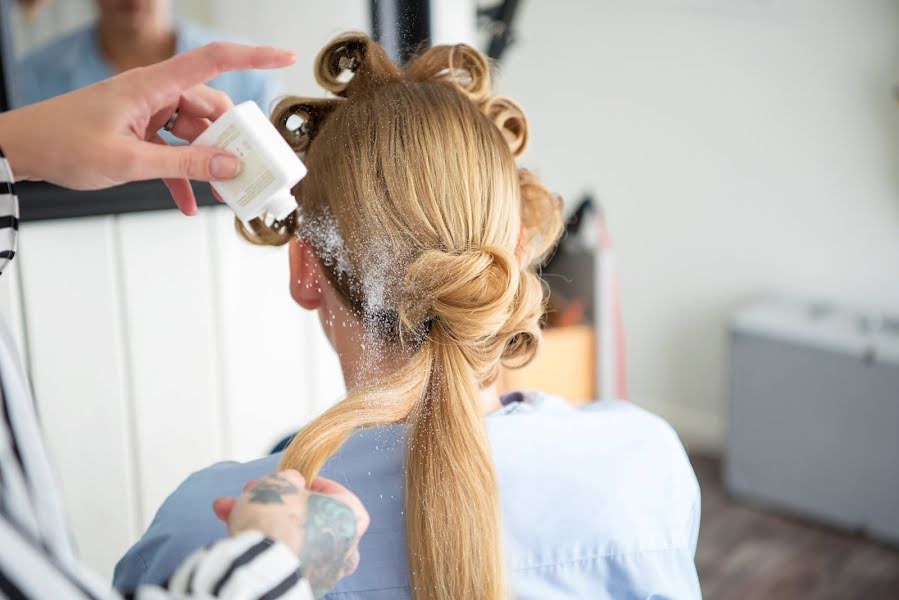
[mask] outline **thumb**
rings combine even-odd
[[[154,144],[147,144],[144,158],[141,162],[143,167],[140,179],[173,178],[207,181],[226,180],[239,175],[242,165],[240,159],[218,148],[199,146],[173,146]]]
[[[219,519],[227,524],[230,518],[230,515],[236,503],[235,499],[230,497],[219,497],[213,503],[213,511]]]

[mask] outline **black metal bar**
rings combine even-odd
[[[67,189],[41,182],[22,182],[15,185],[20,201],[20,222],[67,218],[84,217],[149,211],[174,209],[173,201],[165,185],[160,180],[133,183],[103,190],[82,192]],[[219,205],[214,197],[208,184],[194,183],[193,188],[199,206]]]
[[[511,44],[514,39],[513,24],[520,0],[503,0],[495,6],[479,10],[478,14],[488,20],[488,29],[490,33],[490,38],[486,55],[495,60],[499,60],[507,47]]]
[[[419,51],[426,47],[430,40],[431,33],[430,20],[430,0],[370,0],[372,35],[387,51],[390,56],[399,64],[403,64]]]

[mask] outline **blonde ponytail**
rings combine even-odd
[[[317,60],[316,80],[337,97],[324,100],[287,98],[277,106],[271,120],[307,163],[309,174],[294,190],[301,210],[282,222],[263,219],[237,227],[242,236],[258,244],[284,244],[296,234],[312,246],[326,277],[366,332],[406,361],[396,371],[348,392],[348,396],[305,427],[284,452],[282,468],[297,468],[311,481],[330,456],[359,428],[401,423],[408,426],[405,509],[410,573],[415,600],[505,599],[509,595],[503,558],[499,492],[479,400],[479,390],[495,381],[502,365],[515,368],[529,362],[538,348],[544,293],[534,269],[561,233],[560,203],[529,172],[518,170],[513,159],[524,151],[528,138],[527,122],[519,106],[510,99],[490,96],[489,65],[483,55],[466,45],[432,47],[403,70],[392,63],[382,48],[361,34],[345,34],[324,47]],[[303,121],[302,127],[289,127],[291,116]]]
[[[407,474],[406,514],[409,563],[415,599],[485,598],[498,600],[507,598],[502,546],[499,492],[478,398],[478,390],[462,351],[438,323],[432,331],[435,369],[430,391],[413,415],[406,460]]]

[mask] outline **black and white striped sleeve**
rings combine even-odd
[[[308,581],[302,576],[297,557],[286,545],[274,541],[257,532],[246,532],[200,550],[189,556],[171,578],[165,588],[155,587],[142,587],[137,590],[136,600],[162,600],[172,598],[216,598],[230,600],[254,599],[265,600],[313,600],[314,596]]]
[[[15,255],[18,224],[18,200],[15,190],[13,175],[9,165],[0,148],[0,274]]]
[[[256,532],[249,532],[221,541],[188,557],[165,587],[147,586],[138,588],[133,600],[188,600],[192,599],[257,600],[313,600],[314,596],[308,581],[303,577],[296,555],[286,546]],[[0,598],[23,600],[54,598],[77,600],[115,600],[120,597],[76,565],[66,566],[47,554],[46,550],[0,515]]]
[[[60,560],[48,555],[47,550],[35,540],[18,529],[17,524],[0,515],[0,598],[23,600],[51,598],[82,599],[98,600],[107,596],[98,580],[86,574],[75,571],[72,565],[64,566]]]

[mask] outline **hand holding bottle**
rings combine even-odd
[[[133,69],[106,80],[45,101],[0,114],[0,142],[17,180],[42,180],[75,189],[100,189],[132,181],[163,178],[177,206],[186,214],[196,213],[196,201],[188,180],[214,181],[231,179],[241,171],[241,161],[222,149],[198,146],[168,146],[158,134],[159,129],[171,121],[173,135],[188,141],[193,140],[233,105],[227,95],[201,84],[226,71],[283,67],[293,63],[296,57],[290,51],[228,43],[213,43],[150,66]]]

